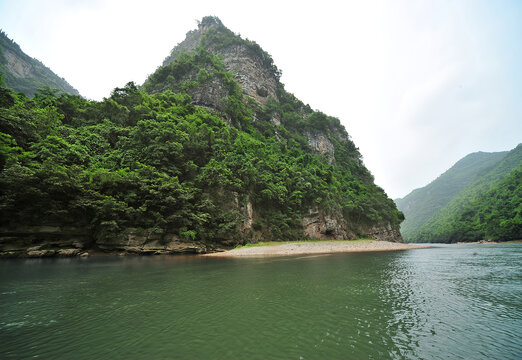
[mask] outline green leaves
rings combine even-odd
[[[34,154],[36,159],[41,162],[51,162],[58,165],[71,165],[75,164],[80,165],[85,165],[89,159],[86,147],[82,145],[72,144],[69,143],[61,137],[50,135],[39,142],[32,145],[30,149]]]
[[[254,232],[267,239],[296,239],[303,236],[301,220],[303,214],[318,206],[331,212],[343,213],[349,224],[386,221],[397,225],[400,221],[400,214],[382,190],[371,183],[371,176],[360,162],[360,155],[337,120],[311,109],[280,88],[281,101],[269,100],[265,109],[245,100],[241,90],[220,59],[200,48],[194,54],[182,56],[150,77],[144,88],[157,93],[147,94],[132,83],[113,91],[110,98],[95,102],[68,95],[41,92],[35,100],[15,96],[13,106],[0,109],[0,216],[3,225],[29,224],[84,224],[91,228],[94,240],[117,238],[129,228],[140,228],[159,235],[174,234],[185,241],[198,241],[233,245],[247,240]],[[178,79],[188,71],[196,87],[217,77],[229,93],[223,100],[222,114],[193,105],[191,95],[165,90],[169,77]],[[323,132],[334,145],[337,166],[328,163],[323,156],[312,154],[304,130]],[[288,128],[273,125],[268,120],[278,114]],[[252,232],[239,232],[244,221],[256,224]]]

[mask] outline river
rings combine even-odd
[[[208,258],[195,256],[105,257],[46,259],[17,259],[0,261],[0,359],[371,359],[522,359],[522,244],[495,245],[441,245],[433,248],[394,252],[342,254],[264,258]]]

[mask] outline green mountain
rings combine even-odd
[[[23,52],[18,44],[8,38],[4,32],[0,30],[0,74],[3,78],[6,86],[18,92],[22,92],[27,96],[33,96],[38,89],[46,87],[53,89],[57,89],[62,92],[74,95],[79,95],[78,91],[71,86],[66,80],[60,77],[38,60],[30,57]]]
[[[518,168],[512,171],[500,182],[492,187],[486,192],[473,199],[461,209],[456,217],[439,228],[436,233],[425,233],[421,231],[419,235],[420,241],[432,241],[442,242],[448,239],[455,241],[476,241],[484,239],[498,241],[518,240],[522,239],[522,165]]]
[[[509,152],[491,153],[477,153],[468,155],[435,181],[426,187],[413,192],[403,199],[396,200],[398,208],[404,210],[407,219],[410,212],[414,220],[408,223],[403,231],[403,235],[407,241],[424,242],[444,242],[473,241],[485,239],[498,240],[518,239],[522,237],[520,225],[521,210],[520,203],[520,168],[522,164],[522,144]],[[437,197],[443,198],[444,205],[435,209],[433,205]]]
[[[456,163],[448,170],[428,185],[422,188],[416,189],[403,198],[394,200],[397,206],[405,215],[405,219],[401,226],[401,233],[405,241],[412,241],[415,237],[419,229],[433,216],[449,202],[473,180],[479,177],[493,168],[509,152],[504,152],[488,153],[482,152],[472,153],[463,158]]]
[[[145,253],[204,252],[256,241],[312,238],[339,239],[370,237],[383,240],[400,241],[399,225],[403,217],[382,189],[375,185],[372,176],[362,163],[361,155],[338,119],[313,110],[286,91],[279,80],[280,72],[273,63],[272,58],[255,43],[241,38],[230,31],[215,17],[206,17],[139,89],[133,82],[114,90],[110,98],[97,102],[66,94],[38,93],[31,100],[8,91],[0,92],[0,136],[0,205],[0,254],[38,256],[58,254],[71,255],[90,250]]]

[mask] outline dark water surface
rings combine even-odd
[[[0,260],[0,359],[359,359],[522,359],[522,244],[499,245],[456,245],[399,252],[367,253],[272,258],[228,259],[193,257],[112,257],[56,259]]]

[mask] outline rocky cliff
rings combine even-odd
[[[213,54],[217,54],[223,59],[226,70],[231,72],[245,94],[249,96],[261,105],[264,105],[269,97],[277,99],[277,89],[280,73],[273,65],[270,56],[260,49],[258,45],[252,42],[241,39],[224,26],[219,19],[208,17],[198,24],[198,29],[187,33],[186,39],[175,47],[164,61],[162,66],[167,66],[184,54],[194,52],[196,48],[203,47]],[[207,99],[216,99],[215,94],[210,94]],[[214,102],[206,104],[202,101],[203,105],[215,106]],[[215,88],[211,86],[207,90],[211,91]]]
[[[160,235],[134,228],[129,228],[123,231],[118,236],[98,239],[94,242],[94,237],[87,227],[61,226],[22,226],[15,228],[0,228],[0,257],[50,257],[59,256],[63,257],[76,256],[86,256],[97,253],[130,254],[157,255],[163,254],[202,253],[215,250],[215,248],[201,243],[181,241],[177,235],[171,234]]]

